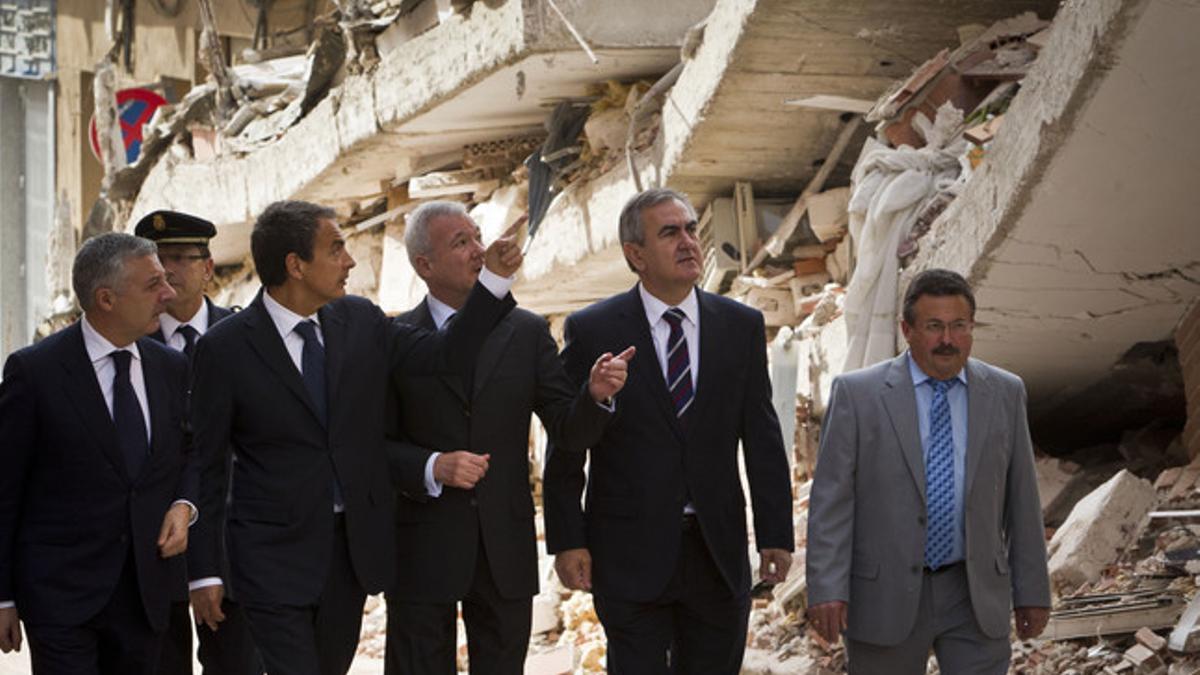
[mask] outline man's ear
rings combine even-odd
[[[212,280],[214,274],[215,264],[214,260],[210,257],[205,260],[204,267],[205,265],[204,278],[203,276],[205,282],[208,282]]]
[[[102,287],[95,290],[93,300],[96,307],[105,311],[112,311],[115,305],[116,292],[112,289],[107,287]]]
[[[303,278],[303,261],[298,254],[292,252],[287,254],[285,261],[285,268],[290,278],[299,280]]]
[[[414,270],[420,278],[427,279],[432,271],[432,264],[428,257],[419,255],[418,254],[412,262]]]
[[[642,248],[642,246],[635,243],[627,242],[622,244],[622,246],[625,258],[628,264],[636,272],[640,272],[644,270],[646,266]]]

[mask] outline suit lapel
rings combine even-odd
[[[482,389],[488,378],[499,362],[513,336],[515,330],[512,323],[511,314],[495,326],[486,339],[479,353],[473,378],[472,395],[477,396]]]
[[[164,457],[165,453],[160,451],[160,443],[171,435],[168,426],[169,391],[165,376],[165,369],[158,359],[158,355],[139,343],[139,352],[142,362],[142,373],[150,416],[151,437],[150,442],[151,450],[149,460],[143,465],[142,476],[148,473],[146,467]],[[133,477],[135,481],[139,477]]]
[[[646,314],[637,285],[629,292],[620,313],[622,339],[617,345],[635,345],[638,353],[649,355],[648,359],[634,359],[630,365],[630,375],[638,378],[647,389],[671,424],[671,428],[680,440],[684,440],[682,428],[676,415],[652,339]]]
[[[66,372],[67,379],[63,387],[89,431],[92,438],[96,439],[102,453],[106,456],[113,468],[126,482],[130,480],[125,467],[125,461],[116,444],[116,430],[99,385],[94,368],[88,357],[79,322],[66,329],[71,332],[60,362]]]
[[[318,310],[320,321],[322,336],[324,340],[327,384],[327,400],[331,425],[333,416],[333,403],[338,399],[337,394],[346,357],[347,327],[345,317],[340,306],[336,305],[327,305]]]
[[[717,303],[705,299],[703,292],[697,289],[699,312],[699,345],[700,357],[698,362],[693,356],[691,366],[696,369],[698,363],[705,364],[703,368],[698,367],[694,401],[686,416],[696,422],[704,419],[705,411],[709,403],[715,396],[716,385],[706,386],[706,382],[717,382],[722,380],[717,374],[724,361],[719,346],[728,343],[721,334],[723,324]],[[687,427],[689,436],[702,424],[689,423]]]
[[[985,452],[984,444],[995,409],[993,402],[995,393],[987,371],[970,358],[967,364],[967,391],[968,399],[966,463],[966,479],[964,495],[969,493]]]
[[[431,331],[438,330],[428,306],[427,298],[401,319],[407,323]],[[463,376],[455,374],[442,374],[437,377],[454,393],[463,404],[467,404],[469,401],[464,383]]]
[[[885,377],[885,385],[881,395],[890,420],[896,433],[907,465],[923,500],[925,499],[925,470],[921,443],[915,392],[908,367],[906,354],[901,354],[892,361]]]
[[[299,372],[288,353],[283,340],[262,301],[261,295],[244,311],[251,313],[246,323],[248,339],[253,349],[263,361],[308,408],[315,418],[319,418],[317,411],[307,392]]]

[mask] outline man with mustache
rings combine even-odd
[[[196,448],[204,460],[201,506],[207,516],[197,524],[194,576],[219,576],[223,538],[229,551],[230,577],[267,671],[273,675],[341,675],[348,671],[356,652],[366,594],[387,589],[394,573],[394,497],[384,451],[384,404],[387,378],[395,368],[412,374],[461,374],[469,368],[491,328],[514,306],[508,290],[522,256],[509,237],[494,243],[485,254],[485,267],[457,318],[446,331],[435,333],[392,322],[367,299],[345,295],[346,280],[355,263],[348,251],[334,210],[303,201],[283,201],[269,205],[255,222],[250,247],[263,289],[247,308],[214,326],[197,345],[192,406]],[[222,586],[201,588],[210,603],[220,603]]]
[[[216,305],[205,294],[206,285],[212,280],[215,266],[208,243],[217,233],[216,227],[207,220],[181,212],[159,210],[145,215],[135,226],[135,235],[154,241],[168,282],[176,294],[159,317],[159,328],[149,336],[188,356],[190,366],[197,340],[219,321],[233,314],[229,309]],[[189,577],[177,585],[168,628],[165,634],[157,675],[190,675],[192,671],[192,622],[189,613],[189,589],[193,590],[196,631],[199,643],[198,657],[204,672],[222,675],[261,675],[263,668],[239,605],[233,599],[226,584],[226,592],[219,605],[209,606],[204,602],[208,595],[197,592],[203,587],[222,583],[228,575],[224,573],[219,577],[204,579]]]
[[[185,435],[187,364],[184,356],[146,337],[175,293],[167,283],[153,242],[124,233],[106,233],[84,241],[73,263],[72,285],[84,314],[79,321],[8,358],[0,388],[0,588],[0,653],[21,648],[20,617],[29,636],[34,674],[97,673],[108,675],[153,675],[163,632],[167,625],[172,591],[183,583],[182,559],[198,502],[198,465]]]
[[[639,355],[629,363],[627,384],[615,398],[616,411],[601,437],[586,453],[554,444],[549,451],[545,476],[547,549],[556,555],[556,572],[568,588],[591,590],[608,642],[608,667],[612,673],[737,673],[744,653],[751,589],[744,496],[739,476],[738,450],[741,445],[753,506],[755,543],[761,555],[761,580],[770,583],[782,582],[789,570],[794,540],[789,470],[777,417],[771,405],[764,322],[761,313],[740,303],[695,288],[703,267],[695,212],[685,196],[668,189],[650,189],[630,198],[619,216],[619,234],[627,264],[640,278],[635,288],[579,311],[566,320],[563,362],[576,387],[581,386],[598,356],[634,345]],[[586,509],[580,509],[585,460],[590,456]]]
[[[905,293],[901,328],[910,349],[894,359],[835,378],[822,430],[820,451],[810,499],[807,555],[808,621],[830,643],[845,633],[850,674],[923,674],[932,648],[943,673],[1006,673],[1010,662],[1009,607],[1020,639],[1036,638],[1047,624],[1050,602],[1044,534],[1022,383],[1017,376],[970,357],[975,308],[974,295],[962,275],[936,268],[917,275]]]

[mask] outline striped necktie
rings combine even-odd
[[[688,344],[681,324],[687,315],[675,306],[663,313],[663,319],[669,324],[670,330],[667,343],[667,383],[677,417],[683,417],[694,399],[694,391],[692,379]]]
[[[929,379],[933,394],[929,415],[930,438],[926,466],[926,486],[927,530],[925,548],[925,565],[935,570],[948,562],[953,543],[955,479],[954,474],[954,453],[951,415],[947,393],[957,380],[941,380]]]

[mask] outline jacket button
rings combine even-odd
[[[920,525],[925,525],[926,523],[926,519],[925,515],[919,515],[917,520]]]
[[[920,572],[920,567],[916,565],[912,565],[911,568],[911,572],[914,574],[919,574]]]
[[[471,413],[469,407],[464,407],[463,410],[463,414],[464,416],[469,418]]]
[[[475,497],[471,497],[469,501],[470,506],[473,507],[477,507],[478,505],[477,500]]]

